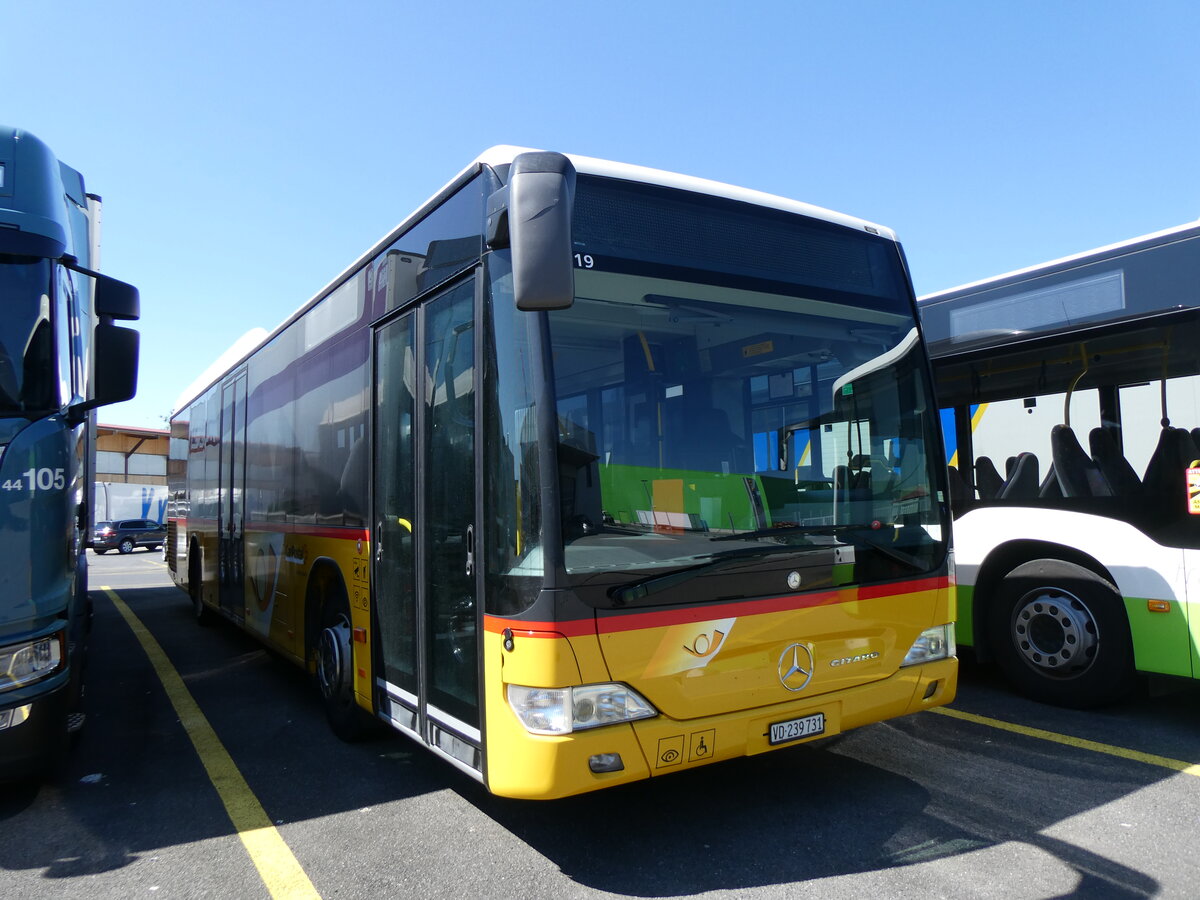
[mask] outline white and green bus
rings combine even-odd
[[[1139,673],[1194,678],[1200,676],[1200,276],[1200,221],[924,297],[918,305],[933,362],[949,462],[959,596],[958,638],[982,660],[996,662],[1016,689],[1039,700],[1070,707],[1094,706],[1118,699],[1133,687]]]

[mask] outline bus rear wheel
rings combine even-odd
[[[989,629],[996,659],[1011,684],[1024,694],[1039,701],[1070,708],[1091,708],[1116,701],[1128,693],[1134,683],[1130,633],[1122,599],[1113,584],[1088,569],[1061,560],[1043,559],[1020,565],[1003,579],[989,613]]]

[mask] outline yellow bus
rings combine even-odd
[[[904,257],[892,232],[880,226],[775,196],[655,170],[560,154],[500,147],[487,151],[288,319],[180,405],[172,420],[167,564],[201,620],[226,617],[313,673],[335,732],[352,740],[383,720],[502,796],[556,798],[782,747],[949,702],[956,688],[952,568],[939,420]]]

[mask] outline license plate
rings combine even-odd
[[[822,712],[786,721],[771,724],[769,732],[769,744],[774,745],[784,743],[822,734],[825,730],[825,717]]]

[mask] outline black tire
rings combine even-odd
[[[118,546],[118,551],[122,554],[131,554],[135,548],[135,542],[130,538],[126,538],[121,540]]]
[[[311,588],[325,595],[319,607],[315,601],[308,608],[321,608],[320,627],[312,650],[316,666],[316,681],[331,730],[345,742],[359,742],[378,732],[375,720],[358,705],[355,699],[350,610],[344,588],[336,577],[326,574],[317,578]]]
[[[1006,575],[990,607],[987,622],[995,658],[1010,683],[1027,697],[1058,706],[1083,709],[1111,703],[1128,694],[1135,682],[1130,632],[1122,598],[1113,584],[1088,569],[1060,560],[1044,559],[1023,564]]]
[[[205,605],[202,600],[203,588],[201,563],[198,552],[194,550],[189,556],[188,575],[188,592],[193,608],[193,615],[198,625],[206,627],[212,624],[214,620],[214,615],[210,608]]]
[[[104,555],[107,551],[107,549],[92,548],[97,555]]]

